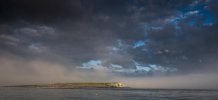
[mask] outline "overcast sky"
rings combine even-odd
[[[140,86],[144,83],[159,82],[159,80],[173,80],[177,77],[186,81],[194,79],[202,77],[208,77],[207,80],[198,80],[192,83],[186,83],[191,85],[183,85],[187,88],[192,86],[198,82],[204,82],[209,83],[214,82],[218,82],[217,74],[218,70],[218,1],[216,0],[0,0],[0,81],[4,84],[19,82],[21,83],[25,81],[32,82],[38,82],[48,80],[53,82],[62,81],[88,81],[92,80],[101,81],[113,81],[115,77],[119,77],[117,80],[127,81],[128,79],[140,81]],[[213,84],[208,88],[218,87],[218,86]],[[163,85],[156,85],[152,87],[160,87]],[[148,83],[145,87],[149,87]]]

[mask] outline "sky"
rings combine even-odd
[[[90,82],[121,81],[133,87],[154,88],[201,88],[218,89],[218,73],[218,2],[217,0],[0,0],[0,85],[40,83],[67,82]]]

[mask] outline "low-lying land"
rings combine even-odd
[[[47,84],[31,85],[24,85],[10,86],[11,87],[26,87],[41,88],[62,88],[67,89],[82,88],[122,88],[126,87],[126,85],[122,83],[118,82],[114,82],[98,83],[87,83],[83,82],[85,83],[61,83]]]

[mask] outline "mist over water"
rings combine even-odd
[[[0,70],[0,79],[1,86],[15,85],[32,84],[44,84],[52,83],[75,82],[122,82],[128,86],[128,87],[137,88],[152,88],[156,89],[160,88],[167,89],[218,89],[217,84],[218,80],[217,73],[211,71],[211,73],[208,72],[204,73],[196,73],[190,74],[157,76],[137,77],[131,77],[119,74],[112,72],[109,70],[105,69],[93,70],[69,69],[66,65],[54,62],[45,61],[39,60],[25,60],[21,58],[12,56],[9,56],[5,57],[1,57],[0,60],[1,65]]]

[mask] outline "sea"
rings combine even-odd
[[[0,87],[0,100],[218,100],[218,90],[201,90],[181,89],[137,89],[131,88],[111,89],[102,89],[104,88],[98,89],[93,88],[91,89],[46,89],[34,88],[14,87]]]

